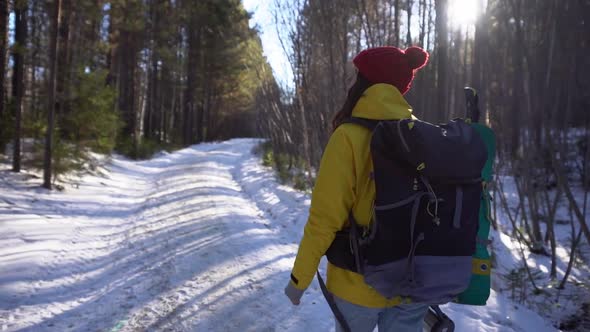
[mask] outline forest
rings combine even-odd
[[[273,23],[293,74],[293,82],[282,82],[275,76],[263,49],[259,27],[250,25],[251,14],[239,0],[0,0],[0,154],[16,173],[24,169],[43,170],[43,187],[51,189],[62,174],[87,168],[92,153],[118,153],[134,159],[147,159],[159,150],[174,150],[196,144],[240,137],[266,138],[264,162],[274,167],[284,181],[304,190],[311,190],[322,153],[332,131],[331,118],[341,107],[356,71],[350,60],[364,48],[388,45],[399,47],[420,46],[430,53],[430,63],[418,73],[407,98],[418,118],[438,124],[465,115],[464,86],[474,87],[479,93],[483,122],[494,130],[497,138],[496,180],[491,184],[494,220],[504,218],[511,227],[503,230],[519,243],[519,267],[506,277],[518,302],[543,306],[590,290],[589,280],[568,283],[573,267],[587,268],[590,239],[587,202],[590,191],[590,93],[590,1],[580,0],[473,0],[474,22],[464,25],[454,25],[449,6],[454,0],[273,0],[271,8]],[[540,255],[551,260],[547,272],[527,265],[528,255]],[[567,225],[567,241],[560,243],[555,228]],[[588,313],[588,296],[577,303]],[[515,189],[514,198],[505,196],[507,186]],[[558,268],[564,249],[566,270]]]
[[[186,146],[201,142],[255,134],[254,111],[255,94],[262,82],[272,77],[262,54],[262,46],[255,30],[248,26],[249,15],[238,0],[184,1],[158,0],[117,0],[5,1],[1,2],[0,61],[3,65],[0,94],[0,145],[2,152],[7,143],[19,142],[12,151],[13,170],[18,172],[23,165],[46,168],[45,186],[49,188],[56,174],[82,167],[88,150],[106,153],[114,149],[130,157],[145,158],[159,149]]]

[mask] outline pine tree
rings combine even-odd
[[[20,0],[15,2],[14,8],[15,22],[15,44],[13,47],[14,65],[13,88],[13,96],[15,100],[15,125],[13,145],[13,161],[12,170],[19,173],[21,169],[21,147],[22,125],[22,119],[25,89],[24,80],[25,63],[24,63],[27,41],[27,13],[28,1]]]
[[[8,24],[9,4],[9,0],[0,0],[0,68],[0,119],[4,119],[5,113],[6,112],[5,107],[6,105],[5,100],[5,96],[6,62],[6,58],[8,47]],[[0,132],[0,149],[2,148],[1,139],[2,135]]]
[[[47,189],[52,189],[52,172],[54,129],[54,119],[56,99],[56,90],[57,60],[58,62],[57,55],[59,52],[59,47],[58,42],[60,19],[61,7],[61,0],[54,0],[51,16],[50,43],[49,62],[50,60],[49,76],[47,109],[48,115],[48,121],[46,135],[44,162],[44,180],[43,187]]]

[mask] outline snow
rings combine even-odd
[[[283,294],[307,217],[310,196],[276,182],[272,170],[264,167],[252,150],[261,141],[253,139],[236,139],[231,141],[197,145],[172,153],[159,155],[151,160],[136,163],[116,155],[93,174],[86,175],[62,192],[49,192],[39,188],[40,179],[28,174],[13,174],[4,169],[0,173],[0,331],[306,331],[334,331],[334,321],[316,281],[307,289],[300,306],[292,306]],[[442,308],[455,322],[459,331],[556,331],[554,327],[535,313],[509,300],[502,294],[493,292],[487,306],[478,307],[449,304]]]
[[[556,322],[562,321],[569,316],[576,314],[582,304],[590,302],[590,290],[582,285],[590,280],[590,267],[587,260],[590,255],[590,246],[583,240],[578,248],[577,263],[573,267],[563,290],[557,289],[557,285],[564,277],[570,257],[572,238],[572,228],[565,198],[559,202],[556,218],[559,222],[554,225],[556,240],[556,263],[557,281],[552,281],[549,276],[551,265],[551,257],[543,255],[531,253],[524,244],[520,244],[515,238],[507,235],[513,233],[513,227],[505,211],[498,209],[498,218],[500,230],[492,232],[493,242],[493,251],[496,256],[495,277],[492,284],[496,290],[502,290],[508,293],[512,291],[511,286],[502,277],[517,269],[523,269],[525,261],[532,273],[540,272],[535,281],[538,287],[542,289],[544,293],[535,295],[527,275],[523,273],[525,290],[524,301],[519,301],[536,311],[541,312],[551,321]],[[518,199],[517,190],[513,178],[508,176],[500,176],[498,181],[502,181],[504,193],[514,216],[518,205]],[[583,189],[573,186],[577,198],[583,202]],[[546,234],[546,223],[541,223],[542,233]],[[577,233],[580,227],[577,221],[573,221]],[[545,244],[546,250],[550,252],[549,244]],[[549,195],[554,198],[554,191]],[[519,222],[516,226],[522,228]],[[522,291],[517,288],[517,293]],[[524,260],[521,246],[524,253]]]

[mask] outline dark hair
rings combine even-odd
[[[349,90],[344,104],[340,110],[335,114],[332,120],[332,126],[334,130],[347,119],[351,117],[353,109],[367,88],[369,88],[372,84],[358,72],[357,75],[356,80]]]

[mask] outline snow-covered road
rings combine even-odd
[[[300,306],[292,307],[282,293],[290,271],[307,216],[308,196],[276,183],[271,172],[260,165],[259,158],[251,153],[259,140],[239,139],[226,142],[198,145],[144,162],[134,162],[116,157],[96,174],[83,177],[78,186],[62,192],[49,192],[36,188],[40,180],[1,171],[0,179],[0,331],[333,331],[333,320],[315,281],[306,293]],[[446,310],[458,325],[458,331],[554,331],[552,327],[530,311],[517,307],[495,292],[488,307],[478,308],[449,305]]]

